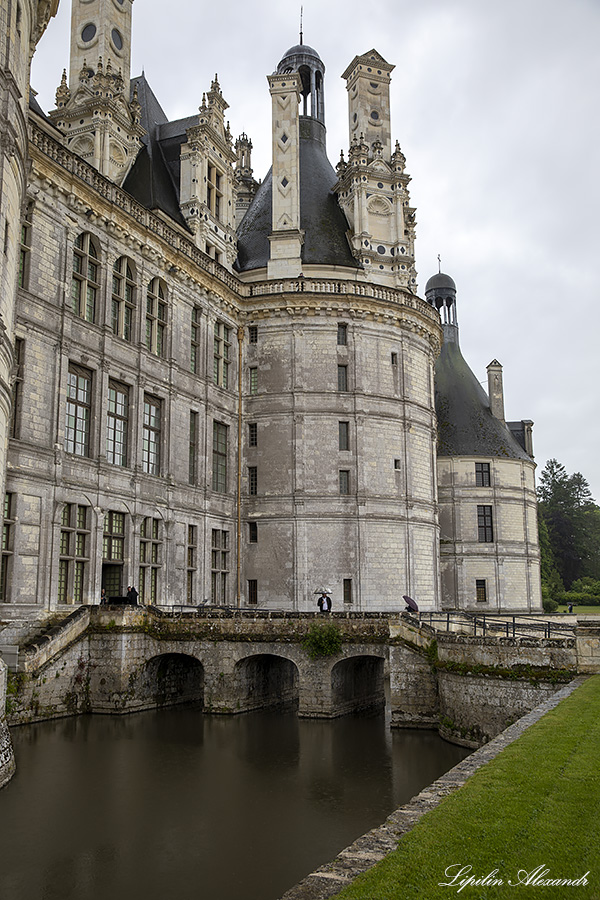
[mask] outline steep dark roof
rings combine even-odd
[[[170,123],[150,87],[144,75],[131,80],[131,95],[137,85],[138,101],[141,107],[141,123],[146,131],[141,148],[135,161],[124,182],[123,188],[148,210],[161,210],[181,225],[187,227],[179,206],[179,148],[186,139],[185,125],[189,120]],[[163,128],[166,136],[162,139]]]
[[[358,264],[352,255],[346,236],[348,224],[332,189],[337,180],[337,176],[326,155],[325,128],[321,123],[311,117],[300,117],[300,226],[305,233],[302,257],[304,263],[341,266],[357,268]],[[272,174],[269,170],[238,230],[238,258],[235,266],[240,272],[265,267],[269,259],[269,245],[268,236],[272,230]]]
[[[458,342],[458,330],[456,326],[444,325],[444,343],[435,368],[435,404],[438,421],[438,456],[479,456],[530,459],[508,428],[491,413],[488,397],[463,357]]]

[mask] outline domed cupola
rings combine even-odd
[[[276,72],[280,75],[296,72],[300,75],[301,81],[302,110],[301,115],[317,119],[323,124],[325,123],[324,108],[324,79],[325,67],[319,55],[312,47],[303,44],[301,35],[301,42],[288,50],[278,65]]]
[[[441,316],[443,325],[457,325],[456,308],[456,285],[453,279],[446,274],[439,272],[428,280],[425,290],[425,297],[428,303],[439,311]]]

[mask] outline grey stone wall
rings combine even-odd
[[[9,731],[5,716],[6,697],[7,687],[7,668],[5,663],[0,658],[0,789],[10,780],[15,770],[15,760]]]

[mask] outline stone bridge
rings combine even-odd
[[[310,613],[213,609],[175,612],[141,607],[94,606],[77,609],[61,624],[21,647],[12,667],[7,707],[9,725],[84,712],[117,714],[195,700],[205,713],[228,714],[293,704],[301,716],[327,718],[385,705],[387,684],[392,727],[434,727],[447,739],[470,746],[480,746],[580,672],[600,670],[600,623],[570,629],[556,638],[491,633],[481,636],[464,633],[470,621],[455,616],[453,630],[438,630],[408,614],[337,612],[326,616]],[[332,655],[310,658],[305,640],[315,626],[334,625],[339,642]]]

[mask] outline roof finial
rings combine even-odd
[[[441,275],[441,258],[439,253],[438,256],[438,271]]]
[[[300,45],[303,45],[303,27],[302,23],[303,15],[303,7],[301,4],[300,25]]]

